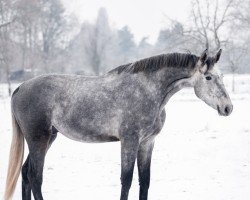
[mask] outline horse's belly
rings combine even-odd
[[[117,127],[98,127],[98,126],[94,128],[86,125],[85,127],[83,126],[77,126],[70,127],[70,126],[66,124],[54,123],[53,126],[62,134],[70,139],[82,142],[95,143],[108,142],[119,141],[119,137],[118,130],[115,128]]]
[[[106,135],[102,134],[85,133],[73,133],[73,135],[71,131],[71,133],[67,133],[62,131],[59,132],[63,134],[63,135],[73,140],[83,142],[91,143],[95,143],[110,142],[119,141],[119,138],[114,136],[105,134]]]

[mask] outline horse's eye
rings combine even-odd
[[[206,76],[206,80],[211,80],[213,78],[210,76]]]

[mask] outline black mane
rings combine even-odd
[[[185,68],[189,68],[193,69],[195,66],[199,58],[195,55],[187,53],[186,54],[182,53],[171,53],[169,54],[163,54],[147,58],[131,63],[124,65],[122,65],[110,71],[109,73],[117,73],[119,74],[123,72],[132,73],[144,72],[148,72],[148,73],[156,71],[164,67],[172,67]]]

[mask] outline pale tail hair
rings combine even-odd
[[[13,133],[10,151],[9,158],[9,162],[8,171],[7,175],[5,192],[4,196],[4,200],[11,200],[14,192],[19,175],[20,174],[23,160],[24,152],[24,137],[17,122],[15,117],[12,112],[12,121]]]

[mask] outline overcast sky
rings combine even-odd
[[[156,40],[159,30],[167,26],[167,16],[173,19],[178,20],[184,23],[189,16],[191,3],[190,4],[191,0],[122,0],[124,1],[116,0],[62,0],[68,13],[72,13],[76,15],[80,22],[86,21],[92,21],[96,19],[97,14],[99,7],[106,7],[111,25],[117,28],[120,28],[126,25],[128,25],[135,36],[136,41],[139,41],[143,36],[148,36],[150,42],[154,42]]]

